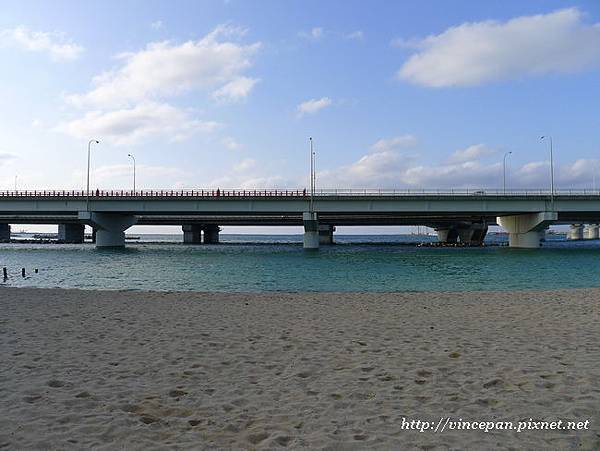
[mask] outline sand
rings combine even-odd
[[[505,292],[370,294],[359,293],[249,294],[157,293],[0,288],[0,449],[405,449],[600,449],[600,289],[537,292]],[[481,431],[477,430],[414,431],[402,429],[402,419],[437,421],[442,418],[471,420],[589,420],[588,430]]]

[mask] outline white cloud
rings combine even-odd
[[[355,40],[362,41],[364,38],[364,32],[359,30],[352,32],[344,35],[345,38],[351,40]]]
[[[23,26],[15,27],[15,28],[0,30],[0,45],[11,45],[27,51],[36,52],[47,52],[53,60],[73,60],[78,58],[84,50],[83,47],[65,39],[65,35],[62,33],[37,31],[32,31]]]
[[[438,35],[431,35],[418,41],[393,41],[404,46],[411,45],[418,47],[418,52],[412,55],[401,68],[398,73],[399,78],[418,84],[431,87],[464,86],[479,85],[488,82],[551,73],[569,73],[600,65],[600,24],[587,24],[582,21],[584,15],[575,7],[546,14],[518,17],[505,22],[489,21],[466,23],[450,28]]]
[[[238,77],[220,88],[213,93],[213,98],[220,101],[227,102],[236,102],[246,98],[254,86],[258,81],[260,80],[246,77]]]
[[[310,31],[306,32],[307,31],[302,31],[298,33],[299,36],[306,39],[317,40],[318,40],[323,37],[325,32],[323,28],[321,27],[313,27]]]
[[[247,96],[256,81],[241,75],[252,65],[254,56],[260,47],[260,42],[246,45],[223,38],[241,37],[246,31],[228,26],[220,26],[198,41],[188,41],[182,44],[177,44],[167,41],[150,43],[143,49],[137,52],[125,53],[117,57],[123,63],[120,67],[102,74],[93,79],[94,88],[85,94],[68,96],[68,101],[77,106],[90,106],[102,108],[121,108],[139,102],[176,95],[194,89],[199,89],[220,92],[225,97],[236,100]]]
[[[155,30],[159,30],[163,28],[164,25],[162,21],[160,20],[156,20],[158,21],[155,21],[150,24],[151,28]]]
[[[82,117],[59,125],[57,129],[76,138],[87,139],[91,136],[104,140],[116,145],[129,145],[137,143],[154,136],[165,136],[173,141],[184,140],[199,132],[206,133],[211,132],[218,128],[220,124],[212,121],[202,121],[191,117],[188,112],[167,104],[148,102],[136,106],[132,108],[108,111],[97,110],[89,112]]]
[[[11,160],[13,160],[17,158],[16,155],[10,154],[12,153],[0,152],[0,165],[2,165],[7,162]]]
[[[307,114],[314,114],[323,109],[331,105],[333,103],[329,97],[323,97],[319,99],[311,99],[301,103],[297,107],[297,111],[299,118]]]
[[[221,142],[227,149],[232,150],[237,150],[242,148],[242,145],[234,138],[229,136],[222,138]]]
[[[478,160],[493,153],[493,149],[479,144],[454,153],[447,162],[435,163],[422,163],[414,156],[407,155],[400,152],[404,145],[397,147],[393,144],[410,143],[411,140],[378,140],[371,148],[371,152],[361,157],[350,164],[319,172],[317,176],[318,186],[324,188],[388,188],[421,189],[451,188],[498,189],[502,187],[503,166],[501,160],[485,163]],[[597,183],[600,187],[600,160],[590,159],[580,159],[568,164],[555,165],[555,178],[557,188],[591,188],[595,174],[599,174]],[[548,189],[550,181],[550,169],[548,161],[533,161],[513,169],[508,166],[507,177],[509,188],[533,189]]]
[[[381,139],[376,142],[371,146],[371,150],[378,152],[382,152],[386,151],[395,150],[401,148],[408,148],[413,147],[417,144],[417,139],[412,135],[408,134],[395,137],[388,139]]]
[[[455,151],[450,158],[451,161],[458,162],[470,161],[475,160],[479,158],[492,155],[496,153],[496,150],[489,147],[484,144],[476,144],[460,150]]]
[[[244,159],[234,166],[234,171],[237,172],[247,172],[247,171],[255,168],[256,166],[256,162],[255,160],[250,158],[245,158],[247,159]]]
[[[210,181],[206,186],[213,187],[219,187],[229,189],[243,189],[247,190],[260,189],[298,189],[298,182],[294,179],[288,179],[282,176],[278,175],[265,176],[249,174],[238,174],[236,175],[229,175],[217,178]]]

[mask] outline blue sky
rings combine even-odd
[[[592,187],[596,171],[599,175],[600,7],[599,2],[527,1],[482,2],[472,1],[368,2],[357,1],[175,1],[64,2],[4,1],[0,18],[0,55],[3,61],[0,80],[0,189],[21,188],[79,188],[85,185],[86,142],[93,137],[102,141],[93,151],[92,186],[103,188],[130,188],[132,165],[126,154],[134,153],[138,164],[138,188],[205,187],[237,188],[304,187],[308,181],[308,136],[314,136],[317,150],[318,188],[368,187],[396,188],[502,187],[502,155],[510,150],[508,180],[511,187],[540,188],[549,185],[548,150],[538,137],[549,133],[554,139],[558,188]]]

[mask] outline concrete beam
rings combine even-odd
[[[316,212],[304,212],[303,215],[304,232],[303,241],[303,245],[304,249],[319,249],[319,235],[318,218]]]
[[[558,216],[556,212],[541,212],[537,213],[525,214],[506,216],[501,216],[497,218],[497,223],[509,232],[509,246],[520,248],[537,248],[541,246],[541,240],[545,234],[545,230],[554,222],[557,220]]]
[[[201,227],[203,227],[204,235],[204,243],[207,244],[215,244],[219,243],[219,233],[220,229],[218,225],[205,225]]]
[[[58,224],[58,240],[64,243],[75,244],[80,244],[84,242],[85,224],[80,224],[69,223],[65,224]]]
[[[9,242],[11,237],[11,229],[10,224],[2,223],[0,223],[0,242]]]
[[[329,245],[334,243],[334,238],[333,234],[336,228],[332,225],[322,224],[318,224],[319,242],[320,245]]]
[[[125,230],[136,223],[136,218],[132,215],[90,212],[79,212],[79,219],[85,222],[91,226],[97,229],[96,236],[96,247],[125,247]]]
[[[183,236],[183,240],[184,244],[202,244],[201,234],[202,230],[202,226],[198,224],[188,224],[182,226]]]

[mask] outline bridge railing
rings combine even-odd
[[[11,190],[0,191],[0,198],[88,198],[92,199],[105,198],[178,198],[249,197],[303,197],[308,198],[311,194],[305,189],[224,189],[217,188],[213,189],[147,189],[134,191],[130,190],[91,190],[87,192],[83,190]],[[447,196],[474,196],[479,197],[496,196],[551,196],[550,190],[544,189],[513,189],[509,190],[495,189],[321,189],[314,192],[316,197],[335,196],[341,197],[350,196]],[[600,189],[562,189],[553,191],[555,196],[600,196]]]

